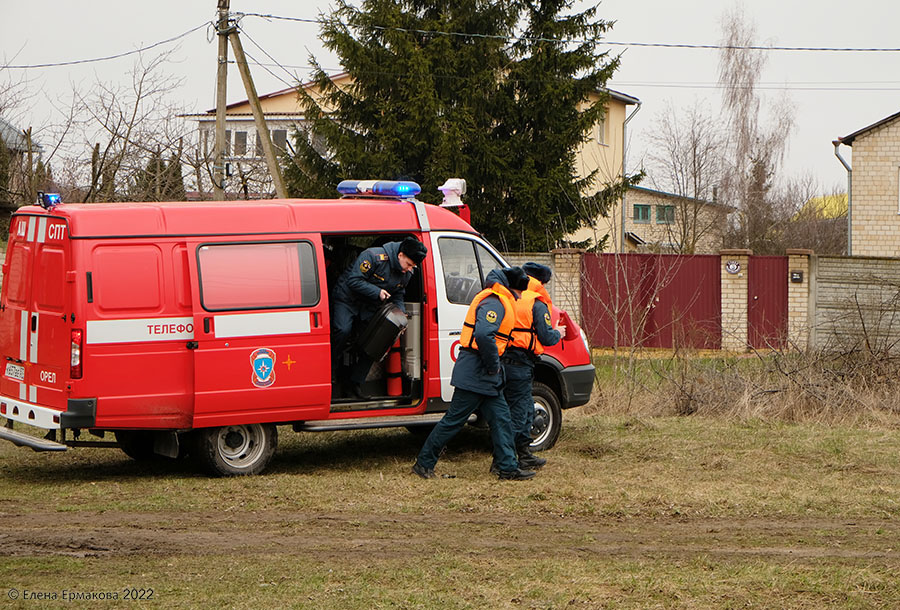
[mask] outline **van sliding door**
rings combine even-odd
[[[195,387],[194,426],[201,427],[260,422],[276,422],[325,417],[330,404],[330,353],[328,309],[322,282],[324,275],[321,240],[318,235],[303,235],[284,240],[241,242],[196,243],[191,245],[194,300],[194,336],[197,344],[194,353]]]

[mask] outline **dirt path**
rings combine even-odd
[[[296,512],[192,513],[171,512],[141,513],[80,511],[76,512],[1,513],[0,554],[8,556],[44,556],[111,557],[132,555],[211,555],[235,553],[298,556],[325,561],[351,555],[399,559],[433,553],[437,547],[450,552],[488,553],[500,557],[558,557],[668,555],[754,555],[794,559],[835,558],[876,558],[891,561],[900,560],[900,524],[874,519],[739,520],[641,519],[576,519],[545,514],[526,521],[506,516],[445,513],[437,515],[391,515],[345,512],[331,514]]]

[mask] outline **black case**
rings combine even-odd
[[[406,314],[394,304],[389,302],[383,305],[360,335],[358,345],[361,351],[378,363],[384,358],[403,330],[407,327],[408,321]]]

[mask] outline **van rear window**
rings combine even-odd
[[[49,313],[62,313],[64,309],[65,287],[65,252],[59,247],[45,244],[38,251],[37,264],[37,275],[39,281],[35,281],[33,299],[36,310]]]
[[[319,299],[315,254],[312,244],[305,241],[291,242],[205,245],[198,249],[198,261],[202,307],[208,311],[285,308],[314,306]]]
[[[9,269],[3,281],[9,286],[7,295],[7,299],[9,303],[24,309],[28,309],[27,298],[27,289],[31,280],[32,270],[31,266],[32,258],[32,246],[28,243],[17,241],[10,241]]]

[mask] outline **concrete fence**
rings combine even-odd
[[[787,250],[787,275],[781,279],[787,286],[785,346],[789,349],[843,350],[866,349],[877,351],[900,351],[900,258],[818,256],[808,250]],[[720,255],[722,350],[740,352],[750,350],[748,309],[753,296],[748,293],[750,276],[754,258],[750,250],[723,250]],[[521,264],[529,260],[548,265],[555,271],[549,289],[554,302],[583,324],[582,316],[583,250],[561,249],[546,253],[509,253],[504,255],[511,264]]]

